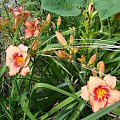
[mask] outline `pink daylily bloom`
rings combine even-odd
[[[23,7],[21,6],[20,6],[16,8],[15,9],[11,8],[11,12],[14,14],[15,24],[17,26],[19,24],[20,20],[25,20],[29,15],[31,17],[32,16],[30,12],[28,11],[24,11]]]
[[[87,85],[82,87],[81,90],[81,97],[85,100],[90,101],[90,103],[92,107],[93,112],[95,112],[110,105],[116,103],[114,102],[120,101],[120,91],[114,89],[116,85],[116,78],[115,76],[107,75],[106,75],[102,81],[102,79],[98,77],[94,77],[92,76],[90,77],[88,83],[87,81]]]
[[[38,28],[39,20],[36,18],[35,17],[33,21],[25,21],[24,24],[26,28],[25,33],[25,39],[30,38],[32,36],[37,37],[38,36],[40,32]]]
[[[30,57],[27,57],[28,54],[27,53],[28,47],[23,45],[22,43],[21,45],[17,46],[19,47],[11,45],[7,48],[6,53],[6,64],[9,68],[10,72],[9,70],[9,75],[11,76],[16,75],[19,71],[21,75],[25,76],[30,72],[30,68],[28,66],[28,62],[29,64]]]

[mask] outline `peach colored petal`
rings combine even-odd
[[[36,28],[39,23],[39,20],[36,18],[34,18],[34,25]]]
[[[13,55],[16,53],[20,53],[21,52],[19,48],[15,46],[11,45],[6,49],[6,64],[8,67],[10,63],[13,59]]]
[[[120,91],[115,90],[111,90],[110,92],[110,96],[108,100],[108,104],[112,104],[116,102],[120,101]]]
[[[22,44],[21,44],[17,47],[19,47],[21,51],[27,52],[28,48],[28,47]]]
[[[87,86],[83,86],[81,89],[81,97],[85,100],[89,100],[89,94],[87,88]]]
[[[99,101],[94,100],[94,97],[92,96],[90,96],[90,103],[92,107],[93,112],[96,112],[102,108],[104,108],[106,104],[106,101],[99,102]]]
[[[104,79],[107,85],[111,87],[112,89],[115,88],[116,84],[116,77],[114,76],[112,76],[108,74],[108,75],[105,76]]]
[[[20,69],[20,67],[15,67],[14,63],[12,61],[9,66],[10,71],[9,69],[9,75],[12,76],[16,75],[19,71]]]
[[[21,12],[25,11],[24,10],[22,6],[17,7],[17,11],[18,10]]]
[[[17,11],[15,12],[14,13],[14,17],[18,17],[16,16],[21,15],[21,13]]]
[[[40,32],[37,28],[34,33],[34,37],[37,37],[39,34]]]
[[[96,87],[101,86],[105,86],[106,85],[104,80],[100,79],[99,77],[95,77],[91,76],[89,79],[87,86],[88,86],[88,92],[91,94],[93,94]]]
[[[25,33],[25,37],[23,38],[27,39],[30,38],[33,34],[33,32],[26,30]]]
[[[20,72],[21,75],[26,76],[29,72],[30,74],[30,68],[28,67],[23,67],[21,71]]]
[[[25,21],[24,23],[25,27],[29,28],[29,27],[33,25],[34,24],[30,21]]]

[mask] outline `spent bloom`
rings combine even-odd
[[[38,28],[39,20],[39,18],[34,18],[34,20],[32,21],[28,21],[28,20],[24,22],[25,28],[26,26],[25,35],[25,39],[30,38],[32,36],[37,37],[38,36],[40,32]]]
[[[120,93],[119,91],[114,89],[116,85],[116,77],[114,76],[112,76],[108,74],[108,75],[105,76],[104,79],[100,79],[102,78],[92,76],[90,77],[88,83],[87,81],[87,85],[82,87],[81,90],[81,97],[85,100],[90,101],[90,103],[92,107],[93,112],[95,112],[110,105],[116,103],[114,102],[120,101]]]
[[[9,20],[7,19],[3,19],[5,18],[0,17],[0,30],[4,30],[5,29],[5,25],[9,24]]]
[[[88,12],[90,13],[94,11],[94,4],[92,3],[90,3],[88,7]]]
[[[20,72],[21,75],[26,76],[30,71],[30,67],[29,69],[28,65],[30,58],[27,53],[28,47],[23,45],[23,44],[18,45],[20,46],[15,46],[11,45],[7,48],[6,53],[6,64],[9,68],[9,75],[11,76],[15,75]]]
[[[31,17],[32,16],[30,12],[28,11],[24,11],[23,7],[21,6],[18,7],[13,9],[14,8],[10,8],[10,11],[14,14],[15,26],[17,26],[20,22],[20,20],[25,20],[29,15]]]

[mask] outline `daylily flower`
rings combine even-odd
[[[18,25],[20,22],[20,20],[25,20],[29,15],[31,17],[32,16],[30,12],[28,11],[24,11],[23,7],[21,6],[18,7],[14,9],[12,8],[10,8],[10,10],[14,15],[15,22],[15,26],[19,26]]]
[[[26,28],[25,33],[25,39],[30,38],[32,36],[37,37],[38,36],[40,32],[38,28],[39,20],[39,18],[34,18],[34,20],[32,21],[25,21],[24,24]]]
[[[106,75],[102,81],[102,79],[98,77],[94,77],[92,76],[90,77],[88,83],[87,81],[87,85],[82,87],[81,90],[82,90],[81,93],[81,97],[85,100],[91,101],[90,102],[90,103],[92,107],[93,112],[95,112],[110,105],[116,103],[114,102],[120,101],[120,93],[119,91],[114,89],[116,85],[116,78],[115,76],[107,75]]]
[[[20,44],[18,47],[16,46],[11,45],[7,48],[6,53],[6,64],[9,68],[10,69],[9,74],[11,76],[16,75],[19,71],[21,75],[26,76],[30,71],[30,67],[29,69],[28,65],[30,58],[27,53],[28,47],[23,45],[24,44]]]

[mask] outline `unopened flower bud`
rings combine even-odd
[[[51,18],[50,14],[48,14],[46,20],[46,26],[48,26],[51,20]]]
[[[78,52],[79,48],[77,47],[74,48],[74,53],[76,54]]]
[[[56,31],[55,34],[56,32],[56,36],[59,41],[63,46],[67,46],[67,42],[63,36],[62,35],[62,34]]]
[[[96,54],[95,54],[93,55],[92,55],[88,63],[89,64],[93,64],[96,60]]]
[[[70,55],[69,58],[69,60],[73,60],[73,55]]]
[[[73,45],[74,43],[74,37],[71,33],[70,38],[70,45]]]
[[[37,50],[37,49],[39,45],[39,41],[38,40],[34,40],[32,43],[32,49],[33,51]]]
[[[60,50],[59,50],[55,52],[56,54],[59,58],[68,59],[69,58],[69,54],[64,51]]]
[[[56,26],[54,22],[50,22],[52,23],[52,27],[55,28],[56,28]]]
[[[100,61],[97,65],[100,77],[102,77],[102,73],[103,75],[105,70],[105,65],[103,61]]]
[[[61,18],[60,15],[57,21],[57,28],[59,28],[61,24]]]
[[[84,55],[82,55],[80,59],[79,57],[77,60],[82,63],[84,63],[86,60]]]

